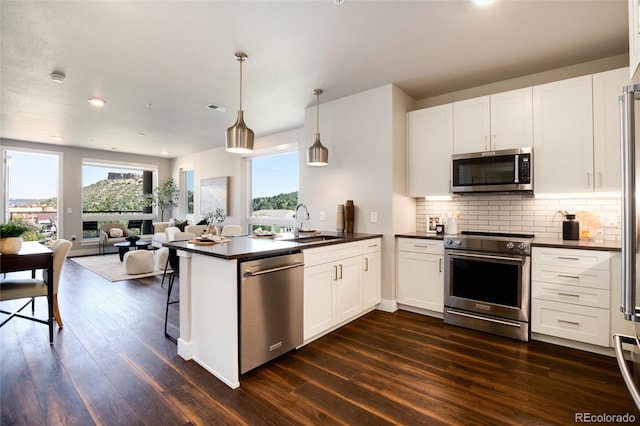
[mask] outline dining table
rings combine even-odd
[[[14,254],[0,254],[0,273],[4,273],[24,271],[31,271],[33,279],[35,276],[35,271],[42,269],[44,274],[46,274],[45,280],[47,284],[48,318],[47,322],[49,329],[49,336],[50,344],[53,344],[53,295],[54,287],[53,282],[54,278],[53,269],[53,251],[39,242],[23,242],[20,251]],[[2,281],[0,281],[0,292],[1,290]]]

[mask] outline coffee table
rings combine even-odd
[[[138,249],[147,249],[151,242],[142,240],[138,240],[134,242],[125,241],[125,242],[114,243],[114,247],[118,247],[119,258],[121,262],[124,260],[124,255],[128,252],[131,247],[133,247],[137,250]]]

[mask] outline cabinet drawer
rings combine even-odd
[[[367,253],[380,252],[381,250],[382,240],[381,238],[377,238],[375,239],[371,239],[363,241],[362,240],[361,247],[362,253]]]
[[[606,270],[579,268],[575,268],[541,265],[535,264],[532,269],[532,280],[537,281],[565,285],[578,286],[603,289],[608,291],[610,288],[610,273]]]
[[[350,242],[348,243],[344,243],[308,249],[303,250],[305,263],[306,266],[311,266],[324,263],[334,262],[338,260],[361,255],[361,246],[360,242]]]
[[[580,306],[537,299],[532,299],[532,331],[538,333],[608,347],[609,343],[609,310]]]
[[[398,250],[400,251],[420,253],[439,254],[441,255],[444,254],[444,246],[443,241],[437,240],[419,239],[407,238],[400,238],[398,241]]]
[[[532,298],[541,299],[577,305],[609,309],[610,297],[609,291],[603,289],[556,284],[545,282],[532,281]]]
[[[535,267],[539,265],[545,265],[562,267],[606,270],[607,272],[610,268],[609,262],[610,252],[604,251],[568,249],[554,248],[532,247],[532,265]]]

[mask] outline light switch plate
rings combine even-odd
[[[604,214],[604,213],[600,215],[601,226],[606,227],[617,227],[618,225],[617,216],[615,213],[611,214]]]
[[[325,211],[320,211],[320,221],[324,221],[326,220],[326,216]]]
[[[377,221],[377,212],[373,211],[375,212],[371,212],[371,223],[376,223]]]

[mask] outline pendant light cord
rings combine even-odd
[[[242,111],[242,77],[243,79],[242,72],[242,64],[244,60],[244,58],[243,57],[239,57],[238,59],[240,63],[240,99],[239,110]]]
[[[319,98],[320,94],[318,90],[316,93],[317,99],[317,134],[319,134]]]

